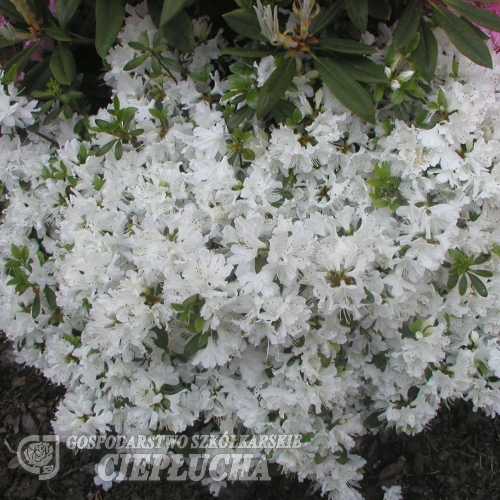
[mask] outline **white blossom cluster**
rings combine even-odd
[[[112,150],[100,157],[91,153],[114,138],[103,131],[90,136],[90,143],[73,134],[73,127],[80,117],[59,120],[40,129],[57,140],[58,148],[34,134],[23,144],[17,136],[0,137],[0,179],[7,192],[0,230],[0,326],[16,344],[20,360],[41,369],[46,376],[68,388],[53,426],[59,435],[181,433],[197,422],[214,422],[221,433],[305,435],[303,448],[273,451],[268,460],[280,464],[285,472],[314,480],[332,498],[345,500],[361,498],[354,485],[362,476],[363,459],[354,452],[355,439],[379,424],[410,433],[420,432],[444,401],[462,397],[492,415],[500,412],[500,258],[493,251],[500,243],[500,67],[497,55],[494,70],[480,68],[463,57],[437,32],[440,45],[438,73],[430,99],[436,101],[439,90],[447,100],[446,113],[428,130],[397,119],[390,107],[379,114],[387,119],[374,127],[343,108],[325,87],[315,94],[305,76],[295,77],[297,90],[286,95],[299,108],[307,125],[304,133],[291,125],[268,128],[255,118],[239,125],[252,133],[244,145],[256,155],[251,162],[230,161],[231,136],[218,101],[229,85],[216,63],[223,40],[219,35],[198,45],[193,57],[179,60],[192,73],[209,67],[210,79],[202,84],[180,75],[149,78],[148,60],[130,73],[122,67],[137,54],[127,43],[155,30],[151,19],[132,9],[116,46],[110,50],[108,79],[121,108],[136,107],[132,128],[142,129],[136,141],[123,144],[123,156],[117,160]],[[490,259],[475,268],[494,274],[482,279],[489,293],[482,297],[469,282],[465,294],[447,287],[451,249],[469,256],[491,255]],[[399,209],[373,207],[371,180],[380,165],[389,166],[391,176],[398,179]],[[29,287],[21,294],[12,285],[12,245],[30,250]],[[273,59],[264,58],[250,77],[261,87],[273,68]],[[91,125],[113,120],[111,105],[90,119]],[[149,112],[167,107],[167,126]],[[45,289],[54,290],[58,308],[50,307]],[[35,294],[41,299],[41,312],[33,319]],[[21,114],[15,125],[29,124],[31,118]],[[458,64],[458,77],[450,77],[454,58]],[[2,126],[13,127],[8,114],[2,115]],[[185,357],[186,346],[201,342]],[[178,59],[177,53],[165,51],[166,56]]]

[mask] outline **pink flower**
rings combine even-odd
[[[485,28],[482,28],[487,34],[491,36],[490,42],[493,48],[496,52],[500,52],[500,33],[495,31],[490,30]],[[477,6],[487,9],[500,16],[500,4],[492,2],[475,2]]]

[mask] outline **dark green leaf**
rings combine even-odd
[[[484,277],[485,278],[489,278],[493,277],[493,273],[491,271],[483,270],[474,270],[469,268],[467,272],[470,273],[472,273],[478,276]]]
[[[63,85],[70,85],[76,77],[76,63],[73,54],[66,44],[62,43],[58,43],[54,49],[50,61],[50,68],[56,80]]]
[[[133,48],[134,50],[141,51],[146,51],[149,49],[145,45],[139,42],[135,41],[130,41],[132,42],[128,42],[129,47]]]
[[[69,34],[59,27],[55,26],[50,26],[45,29],[46,36],[47,35],[56,40],[66,42],[71,42],[72,38]]]
[[[183,352],[183,355],[188,358],[194,355],[200,350],[205,348],[208,342],[209,335],[208,331],[204,333],[199,333],[192,338],[186,345]]]
[[[352,22],[361,33],[365,32],[367,28],[368,18],[368,0],[346,0],[345,5],[346,10],[349,17]]]
[[[148,58],[149,54],[143,54],[139,56],[134,58],[127,63],[123,68],[124,71],[130,71],[138,67],[139,66]]]
[[[163,5],[162,0],[147,0],[147,10],[156,28],[160,28],[160,21],[162,9]]]
[[[117,139],[113,139],[101,147],[95,152],[95,156],[97,157],[104,156],[107,152],[111,150],[111,149],[115,144],[118,140]]]
[[[0,14],[7,18],[24,23],[25,22],[22,16],[18,12],[14,6],[14,4],[9,0],[0,0]]]
[[[229,130],[232,131],[237,127],[245,120],[249,120],[254,116],[255,111],[247,105],[245,105],[233,112],[233,114],[226,119],[226,123]]]
[[[33,54],[39,46],[40,42],[36,43],[28,46],[8,60],[7,62],[2,65],[2,71],[6,72],[10,70],[15,63],[18,73],[22,72],[24,68],[30,60]]]
[[[237,9],[222,16],[230,27],[232,29],[237,33],[247,38],[260,41],[268,41],[261,33],[261,28],[256,13],[253,11],[249,11],[242,9]]]
[[[483,264],[487,262],[491,259],[491,255],[489,254],[483,254],[477,257],[473,260],[471,265],[479,265]]]
[[[483,297],[487,297],[488,293],[485,285],[482,280],[481,280],[476,276],[472,274],[468,273],[468,276],[471,281],[471,284],[473,288],[477,291],[477,293]]]
[[[322,13],[314,18],[309,32],[311,35],[315,35],[323,30],[333,23],[340,15],[342,11],[344,0],[336,0]]]
[[[39,293],[36,293],[32,305],[31,311],[33,319],[35,319],[39,316],[41,306],[40,297]]]
[[[82,0],[57,0],[56,5],[56,11],[58,20],[61,27],[65,28],[68,23],[74,15]]]
[[[181,73],[184,71],[183,68],[179,62],[175,60],[170,58],[162,57],[161,59],[164,65],[171,71]]]
[[[315,58],[315,68],[318,70],[323,81],[334,95],[342,104],[365,120],[371,123],[375,123],[374,104],[370,95],[363,87],[343,71],[343,67],[333,60],[324,58]]]
[[[421,19],[419,28],[420,38],[419,44],[412,54],[413,59],[417,70],[427,82],[431,82],[434,78],[438,56],[438,47],[436,39],[429,25],[425,20]]]
[[[379,426],[383,423],[379,420],[379,418],[384,412],[382,409],[381,411],[377,411],[373,413],[366,418],[364,422],[364,425],[369,428],[374,428]]]
[[[489,48],[470,26],[447,9],[438,5],[433,5],[433,13],[436,20],[443,29],[451,41],[459,51],[474,62],[484,67],[492,68],[492,58]]]
[[[108,51],[114,43],[123,23],[125,15],[125,0],[96,0],[96,6],[95,10],[96,20],[96,32],[95,43],[98,54],[104,59]]]
[[[220,51],[220,55],[230,55],[238,57],[247,58],[260,58],[265,57],[271,54],[271,52],[265,50],[259,51],[261,50],[255,50],[240,48],[228,47]]]
[[[405,8],[402,14],[393,36],[395,49],[399,50],[412,40],[417,31],[421,15],[421,0],[411,0]]]
[[[500,17],[493,12],[489,10],[477,7],[461,0],[444,0],[445,3],[453,8],[458,13],[474,23],[497,32],[500,32]]]
[[[160,18],[159,26],[161,27],[173,20],[184,8],[188,0],[164,0]]]
[[[190,16],[186,12],[182,11],[171,21],[163,26],[163,33],[166,39],[173,45],[182,52],[189,53],[194,52],[195,44],[193,29]]]
[[[451,290],[456,286],[458,282],[459,276],[457,272],[450,272],[449,275],[447,283],[447,287],[450,291]]]
[[[325,461],[328,457],[329,456],[323,456],[318,453],[316,453],[314,459],[315,464],[319,465],[320,464]]]
[[[377,19],[389,20],[391,16],[392,10],[390,3],[386,0],[374,0],[376,1],[371,0],[368,5],[369,9],[369,15]]]
[[[338,65],[340,70],[355,80],[365,83],[372,84],[389,84],[389,81],[384,71],[384,67],[382,65],[374,63],[373,61],[365,57],[359,56],[350,56],[332,55],[331,59]]]
[[[123,154],[123,146],[121,141],[119,139],[116,143],[114,152],[115,158],[116,160],[120,160],[122,158]]]
[[[465,273],[461,278],[459,284],[459,294],[461,295],[465,295],[467,288],[467,281]]]
[[[274,106],[282,98],[292,82],[294,77],[297,73],[296,61],[294,57],[288,57],[280,60],[277,64],[276,68],[260,90],[260,94],[256,114],[258,119],[262,119]]]
[[[53,290],[48,286],[48,285],[44,287],[44,292],[45,296],[50,308],[53,310],[57,310],[57,305],[56,296]]]
[[[194,326],[195,330],[199,333],[202,332],[205,324],[205,319],[201,316],[195,319]]]
[[[319,40],[318,47],[326,49],[326,50],[339,53],[350,54],[364,55],[376,53],[378,51],[370,46],[357,41],[341,39],[337,38],[320,38]]]

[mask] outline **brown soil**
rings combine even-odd
[[[382,486],[402,485],[404,500],[500,500],[500,419],[491,419],[472,411],[467,403],[456,402],[447,409],[443,408],[424,433],[417,436],[398,435],[393,432],[360,438],[358,442],[359,453],[367,460],[365,477],[361,485],[361,491],[365,500],[381,500],[383,496]],[[50,434],[50,423],[59,400],[64,395],[64,389],[50,383],[34,369],[17,365],[14,361],[10,346],[0,334],[0,499],[80,500],[208,500],[213,498],[198,483],[146,482],[125,482],[114,485],[107,493],[93,484],[95,457],[88,451],[74,452],[61,445],[61,466],[57,476],[47,481],[40,481],[19,467],[15,452],[18,444],[25,436],[35,434]],[[310,483],[299,483],[296,479],[277,476],[271,482],[247,484],[235,482],[219,496],[224,500],[319,500],[320,496],[312,492]]]

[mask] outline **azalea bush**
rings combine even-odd
[[[126,8],[125,24],[106,57],[105,82],[112,88],[112,102],[94,114],[50,113],[60,105],[56,98],[49,108],[27,98],[8,72],[2,72],[0,166],[3,213],[0,229],[0,326],[14,343],[20,361],[37,367],[51,380],[67,387],[53,427],[63,440],[70,435],[189,433],[205,424],[213,434],[302,434],[302,448],[252,450],[280,466],[283,473],[314,480],[323,493],[342,500],[360,498],[355,485],[362,478],[364,461],[354,450],[358,435],[392,427],[403,433],[419,433],[445,402],[461,397],[492,416],[500,412],[500,95],[500,57],[485,44],[474,25],[459,18],[461,3],[453,0],[456,14],[436,4],[433,12],[409,1],[401,11],[400,23],[383,24],[370,15],[366,25],[348,8],[319,29],[310,28],[321,7],[305,2],[278,2],[280,9],[257,2],[238,2],[242,11],[225,17],[252,16],[263,40],[227,42],[221,30],[214,32],[207,17],[189,17],[189,46],[167,38],[150,1]],[[480,61],[455,36],[451,15],[472,30]],[[406,39],[399,26],[406,19],[414,33]],[[378,81],[358,78],[371,67]],[[422,40],[431,60],[419,57]],[[348,26],[352,37],[333,36]],[[206,478],[214,493],[223,485]]]

